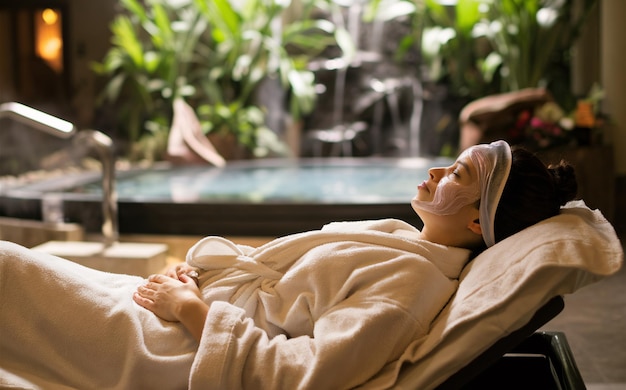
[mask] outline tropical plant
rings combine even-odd
[[[428,80],[447,83],[454,95],[475,98],[491,93],[512,91],[524,88],[550,85],[561,92],[570,86],[557,86],[556,82],[565,82],[572,47],[578,37],[590,11],[597,4],[598,0],[456,0],[453,5],[446,5],[438,0],[415,0],[414,25],[412,33],[400,47],[404,49],[413,45],[419,46]],[[375,3],[392,0],[374,0]]]
[[[591,9],[597,4],[597,0],[482,0],[486,9],[484,21],[476,26],[476,33],[485,36],[491,41],[493,47],[492,60],[499,65],[501,80],[501,92],[511,91],[529,87],[545,86],[554,91],[558,91],[557,96],[571,95],[569,83],[569,65],[571,58],[571,50]],[[578,5],[576,10],[574,2]]]
[[[309,61],[327,47],[336,43],[335,34],[339,34],[334,25],[326,20],[313,18],[313,14],[317,7],[326,5],[326,1],[301,1],[298,19],[285,20],[286,11],[291,1],[249,0],[239,3],[226,0],[205,1],[196,0],[195,4],[207,20],[211,21],[212,52],[207,60],[213,63],[211,70],[202,81],[202,87],[208,99],[197,107],[208,132],[231,132],[236,129],[239,142],[260,156],[268,154],[269,148],[279,152],[281,146],[274,142],[273,133],[263,123],[263,113],[255,99],[255,93],[263,82],[269,78],[275,78],[286,90],[290,114],[297,120],[302,114],[311,112],[315,104],[315,76],[307,68]]]
[[[447,83],[451,96],[473,98],[482,96],[490,91],[493,75],[497,65],[489,61],[490,44],[486,38],[475,35],[474,28],[482,19],[481,4],[486,0],[456,0],[452,6],[438,0],[373,0],[370,4],[370,18],[384,18],[388,20],[404,17],[410,18],[411,26],[410,33],[406,35],[398,45],[396,60],[405,61],[407,54],[417,48],[421,56],[421,67],[426,71],[419,75],[424,82]]]
[[[428,71],[429,80],[446,82],[450,88],[451,94],[458,97],[475,98],[488,94],[495,70],[495,65],[489,55],[491,50],[488,40],[475,35],[475,27],[482,19],[481,7],[484,0],[457,0],[453,6],[445,5],[436,0],[423,0],[424,23],[421,38],[421,50],[424,62]]]
[[[135,0],[121,0],[120,4],[125,12],[117,16],[111,24],[112,46],[102,63],[93,64],[94,71],[108,79],[100,98],[100,103],[108,102],[115,104],[118,131],[124,135],[131,144],[138,142],[143,137],[143,144],[154,144],[153,149],[163,149],[168,133],[173,101],[176,96],[190,97],[196,93],[195,85],[207,70],[206,65],[198,61],[197,53],[207,49],[208,23],[192,5],[191,1],[180,1],[176,3],[165,1],[152,1],[148,7]]]
[[[111,24],[113,46],[102,63],[94,64],[94,71],[109,78],[101,98],[117,104],[119,120],[131,143],[150,144],[163,151],[171,122],[173,100],[181,96],[196,108],[205,132],[231,132],[239,142],[259,156],[267,153],[272,144],[267,142],[269,129],[264,124],[264,106],[255,100],[255,93],[263,81],[269,78],[276,78],[287,93],[287,99],[290,114],[296,117],[311,110],[315,103],[314,76],[306,68],[309,59],[335,42],[334,36],[337,32],[331,22],[314,19],[313,13],[317,5],[331,2],[324,0],[302,0],[301,17],[284,25],[282,20],[291,1],[249,0],[237,2],[226,0],[205,1],[201,0],[120,0],[124,11]]]

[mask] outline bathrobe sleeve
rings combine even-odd
[[[456,289],[456,281],[444,276],[435,265],[415,255],[380,247],[379,254],[370,244],[335,244],[318,247],[321,252],[332,252],[334,256],[321,256],[317,253],[311,253],[312,261],[306,261],[292,268],[271,291],[271,299],[265,299],[265,305],[278,317],[271,320],[295,331],[271,337],[240,309],[228,303],[218,301],[211,303],[198,352],[195,359],[190,379],[190,388],[240,389],[246,388],[301,389],[333,389],[352,388],[367,381],[387,365],[397,360],[410,343],[426,334],[432,321]],[[312,334],[296,334],[298,329],[308,328],[306,323],[300,326],[294,321],[312,321]],[[340,264],[330,269],[318,263],[330,259]],[[289,289],[295,285],[300,293],[289,295]],[[361,257],[363,250],[371,255],[371,261]],[[350,262],[357,258],[359,265]]]
[[[365,381],[384,366],[389,355],[404,342],[408,343],[414,333],[415,323],[410,317],[388,304],[372,304],[369,309],[338,308],[317,322],[314,337],[302,336],[291,338],[282,335],[269,339],[266,333],[255,326],[253,321],[245,316],[242,310],[222,302],[216,302],[211,306],[200,348],[207,352],[200,355],[207,360],[196,359],[196,363],[202,367],[200,372],[192,377],[191,388],[237,389],[248,388],[301,389],[351,388]],[[374,316],[366,325],[362,319],[365,315]],[[353,341],[366,338],[372,343],[357,343]]]

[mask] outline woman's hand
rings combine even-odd
[[[134,301],[141,306],[151,311],[161,318],[167,321],[182,321],[182,317],[186,306],[195,306],[201,304],[206,306],[202,300],[200,291],[194,280],[185,273],[172,277],[165,275],[151,275],[145,284],[139,286],[133,297]]]
[[[180,279],[182,274],[183,275],[191,276],[194,281],[198,284],[198,279],[197,281],[198,273],[198,269],[184,262],[175,265],[175,266],[170,267],[165,271],[165,275],[175,279]]]

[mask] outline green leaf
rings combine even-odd
[[[114,44],[118,46],[120,50],[124,50],[132,60],[137,67],[141,67],[143,64],[143,49],[142,45],[134,31],[132,23],[128,17],[123,16],[113,21],[111,28],[114,34],[112,39]]]
[[[122,87],[126,80],[126,74],[118,74],[112,78],[105,88],[105,94],[110,101],[116,101],[121,92]]]
[[[437,0],[424,0],[426,5],[427,15],[432,20],[434,25],[441,26],[451,26],[455,24],[450,17],[446,8]]]
[[[196,4],[199,6],[200,10],[204,12],[207,17],[215,26],[214,31],[214,35],[216,39],[219,37],[219,41],[232,38],[232,37],[237,35],[240,27],[240,19],[237,13],[232,6],[229,0],[214,0],[210,1],[202,0],[196,0]]]
[[[149,19],[143,6],[136,0],[120,0],[121,4],[129,11],[134,15],[139,18],[140,22],[143,23]]]
[[[161,56],[159,52],[151,51],[149,51],[144,54],[144,58],[145,68],[149,73],[154,73],[158,67],[160,63],[161,59]]]
[[[335,39],[342,52],[342,57],[347,63],[351,62],[354,57],[356,53],[356,47],[354,42],[351,36],[347,30],[343,28],[338,28],[335,32]]]
[[[300,104],[296,107],[297,111],[296,114],[307,114],[313,111],[317,95],[315,91],[315,76],[312,72],[291,70],[288,74],[288,79],[291,86],[291,92],[297,97],[296,101]]]
[[[457,20],[456,23],[458,30],[462,31],[464,35],[469,35],[471,32],[474,26],[481,18],[481,12],[479,11],[479,7],[482,2],[481,0],[457,0],[456,11],[456,16]]]
[[[414,3],[403,0],[382,0],[379,5],[372,19],[383,22],[387,22],[393,20],[397,18],[408,16],[413,14],[416,10],[416,6]]]
[[[173,43],[173,36],[174,34],[171,27],[172,24],[170,20],[164,7],[159,4],[155,4],[153,8],[153,13],[154,23],[156,27],[156,31],[152,34],[154,43],[158,47],[166,47]]]

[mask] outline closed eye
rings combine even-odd
[[[454,178],[459,179],[461,178],[461,167],[457,166],[453,168],[455,169],[448,175],[450,176],[454,176]]]

